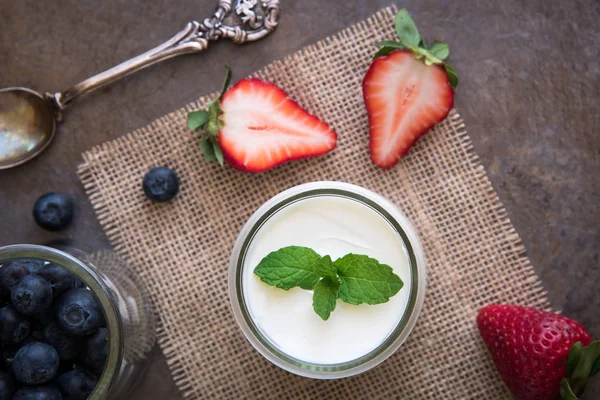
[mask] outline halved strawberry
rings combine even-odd
[[[262,172],[285,162],[301,158],[318,156],[333,150],[336,146],[337,135],[327,124],[305,110],[287,96],[283,90],[272,83],[253,78],[241,80],[227,91],[218,99],[208,104],[208,110],[188,114],[188,121],[192,130],[204,126],[206,134],[200,146],[208,162],[216,159],[222,163],[224,159],[240,170],[250,172]]]
[[[405,155],[413,144],[436,124],[445,119],[453,106],[454,96],[453,86],[457,85],[457,79],[453,69],[442,61],[450,54],[447,44],[435,41],[427,49],[407,11],[401,9],[396,16],[396,27],[401,43],[387,41],[379,43],[383,48],[378,52],[363,81],[363,95],[369,118],[371,158],[375,164],[383,168],[388,168],[396,164],[401,157]]]
[[[256,79],[243,79],[226,92],[221,103],[224,125],[219,134],[219,143],[227,160],[233,165],[245,171],[260,172],[271,168],[284,162],[300,158],[317,156],[327,153],[336,147],[337,134],[325,123],[299,106],[295,101],[291,100],[283,90],[271,83]]]

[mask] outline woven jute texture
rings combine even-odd
[[[473,150],[462,120],[456,111],[419,141],[400,163],[387,171],[376,168],[368,155],[368,124],[360,85],[375,50],[376,41],[394,38],[393,26],[394,8],[389,8],[354,26],[272,64],[255,74],[284,88],[298,103],[332,125],[339,135],[338,147],[327,156],[290,163],[261,174],[246,174],[231,168],[205,164],[199,149],[199,136],[186,128],[186,112],[204,105],[212,96],[205,97],[134,132],[86,152],[79,173],[100,222],[118,253],[125,258],[148,285],[158,314],[158,339],[177,385],[186,399],[208,398],[431,399],[500,399],[509,397],[478,334],[475,321],[478,309],[491,302],[513,303],[549,309],[548,299],[524,252],[523,247]],[[428,286],[423,311],[411,336],[391,358],[367,373],[341,380],[321,381],[298,377],[269,364],[245,339],[233,318],[227,293],[228,260],[237,234],[252,212],[272,196],[293,185],[320,180],[335,180],[357,184],[375,191],[399,206],[410,218],[422,240],[428,263]],[[181,180],[181,193],[169,204],[152,204],[141,191],[142,176],[152,167],[165,165],[176,170]]]

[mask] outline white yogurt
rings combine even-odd
[[[333,364],[347,362],[367,354],[383,342],[395,328],[405,313],[411,289],[411,275],[406,248],[401,237],[383,217],[369,207],[351,199],[332,196],[324,196],[304,199],[288,206],[274,214],[258,231],[248,249],[244,263],[243,278],[243,289],[245,301],[250,315],[262,334],[284,353],[305,362],[317,364]],[[264,284],[252,271],[268,253],[290,245],[310,247],[321,255],[330,255],[333,260],[349,253],[368,255],[391,267],[404,283],[404,287],[386,303],[377,305],[350,305],[338,299],[336,308],[327,321],[323,321],[312,309],[312,291],[296,288],[286,291]]]

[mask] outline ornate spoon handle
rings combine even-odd
[[[204,51],[208,46],[209,41],[216,41],[223,37],[231,39],[236,43],[259,40],[274,30],[278,24],[279,14],[279,0],[220,0],[219,5],[214,15],[210,18],[205,19],[203,23],[196,21],[189,22],[184,28],[170,39],[156,47],[142,54],[83,81],[64,91],[53,94],[46,93],[46,97],[53,103],[56,108],[58,116],[74,100],[80,96],[112,83],[128,75],[162,61],[179,55],[200,52]],[[232,3],[235,3],[235,15],[231,15]]]

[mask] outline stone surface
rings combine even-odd
[[[595,0],[533,0],[479,1],[407,0],[399,5],[409,8],[427,38],[442,38],[451,45],[451,61],[461,79],[455,105],[463,117],[492,182],[505,206],[555,307],[586,325],[595,337],[600,337],[600,139],[596,131],[600,125],[600,4]],[[35,161],[15,169],[0,172],[0,245],[23,242],[40,243],[64,237],[93,248],[109,246],[75,174],[82,151],[131,131],[219,87],[222,77],[222,64],[232,65],[235,79],[365,18],[392,0],[349,0],[336,2],[283,0],[281,25],[277,32],[263,41],[239,47],[231,43],[213,44],[205,54],[186,56],[157,65],[78,102],[67,113],[54,144]],[[175,34],[189,20],[202,18],[213,11],[215,0],[183,0],[175,1],[68,0],[60,2],[0,0],[0,86],[25,86],[41,91],[58,91],[144,51]],[[73,227],[62,233],[45,233],[34,224],[30,212],[36,198],[49,190],[71,193],[77,201],[77,214]],[[151,369],[131,399],[180,399],[159,350],[153,352]],[[600,399],[599,377],[584,398]]]

